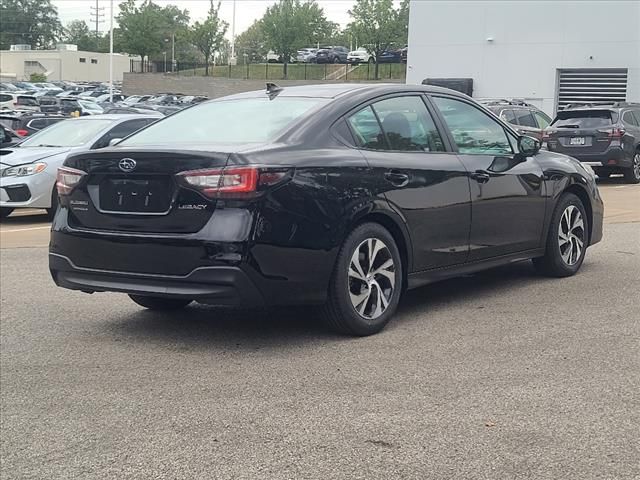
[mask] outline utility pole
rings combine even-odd
[[[113,27],[114,13],[113,9],[114,5],[114,0],[110,0],[110,32],[109,36],[110,38],[109,61],[109,102],[113,105]]]
[[[96,48],[99,37],[99,24],[104,23],[104,19],[105,15],[104,13],[105,7],[99,7],[99,0],[96,0],[96,4],[95,7],[90,7],[91,11],[90,16],[91,14],[91,21],[95,22],[95,26]]]

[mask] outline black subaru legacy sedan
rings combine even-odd
[[[538,140],[517,134],[509,125],[463,94],[437,87],[401,85],[324,85],[281,88],[269,83],[267,90],[245,93],[199,104],[151,125],[110,148],[72,155],[58,172],[59,209],[53,222],[50,249],[50,271],[58,286],[88,292],[126,292],[135,303],[150,309],[178,309],[194,302],[218,305],[264,306],[290,304],[321,304],[329,324],[338,331],[363,336],[380,331],[395,313],[403,291],[442,279],[529,258],[542,273],[562,278],[578,272],[588,247],[602,240],[603,205],[591,169],[568,156],[540,150]]]

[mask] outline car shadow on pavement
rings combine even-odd
[[[0,220],[0,224],[7,226],[13,226],[30,225],[36,223],[48,223],[49,221],[46,213],[43,209],[42,213],[35,214],[28,214],[16,215],[15,213],[7,217]]]
[[[173,312],[156,312],[143,310],[121,317],[109,326],[110,334],[116,336],[118,341],[127,341],[160,343],[186,350],[204,348],[236,348],[249,349],[266,347],[271,348],[309,343],[325,344],[328,340],[335,342],[357,340],[353,338],[332,333],[323,323],[320,306],[270,308],[266,309],[235,309],[193,304],[184,310]],[[558,280],[541,277],[534,270],[530,262],[521,262],[474,274],[439,282],[407,292],[401,301],[399,310],[386,329],[401,328],[405,322],[428,321],[425,317],[420,318],[418,314],[428,315],[430,310],[454,302],[468,302],[480,299],[490,302],[488,295],[506,291],[513,293],[514,289],[529,288],[535,282],[552,282]]]
[[[629,184],[625,179],[623,175],[614,175],[607,178],[602,178],[598,177],[596,181],[598,185],[629,185]]]

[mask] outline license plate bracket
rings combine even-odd
[[[108,212],[135,213],[162,213],[169,210],[172,194],[172,184],[170,178],[163,176],[156,177],[112,177],[106,178],[100,182],[99,190],[100,210]]]

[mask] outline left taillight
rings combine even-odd
[[[20,136],[23,137],[28,135],[29,134],[28,130],[24,129],[18,129],[14,131]]]
[[[56,186],[59,195],[69,195],[80,182],[85,175],[86,177],[86,172],[68,167],[59,167],[57,173],[57,181]]]
[[[286,179],[289,173],[289,169],[273,170],[262,170],[256,167],[227,167],[219,169],[208,169],[187,171],[177,174],[178,179],[186,186],[197,190],[210,198],[216,198],[228,196],[240,196],[252,194],[264,189],[278,184]]]

